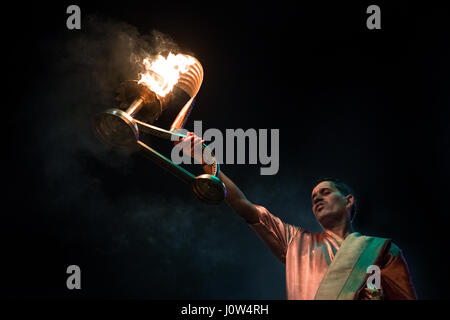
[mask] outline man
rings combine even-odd
[[[353,231],[351,222],[356,212],[356,200],[349,187],[343,183],[336,180],[328,179],[321,180],[314,188],[311,196],[313,213],[324,231],[313,234],[302,228],[285,223],[264,208],[249,201],[242,192],[224,173],[220,172],[219,177],[227,188],[226,202],[232,208],[251,226],[277,257],[286,265],[287,299],[317,299],[321,300],[348,299],[416,299],[416,293],[410,277],[407,265],[400,249],[388,239],[363,236]],[[194,156],[194,148],[204,141],[190,132],[183,142],[191,145],[191,155]],[[379,281],[369,288],[367,278],[372,275],[367,272],[368,268],[379,272]],[[205,173],[212,173],[209,165],[204,165]]]

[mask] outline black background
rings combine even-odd
[[[181,50],[197,57],[205,69],[205,78],[186,128],[192,130],[193,120],[203,120],[203,128],[280,129],[280,171],[274,176],[260,176],[260,165],[222,165],[224,172],[237,183],[251,201],[263,205],[285,221],[315,231],[321,231],[312,214],[309,197],[314,181],[321,176],[336,176],[353,186],[360,202],[354,229],[364,234],[391,238],[403,250],[420,299],[448,298],[447,231],[448,227],[449,97],[449,35],[446,29],[447,12],[443,7],[398,1],[394,4],[375,3],[381,7],[382,30],[367,30],[366,25],[368,2],[356,4],[330,3],[305,4],[249,2],[225,3],[167,3],[126,1],[113,3],[78,2],[82,12],[82,30],[66,29],[66,7],[71,4],[17,4],[4,11],[3,30],[5,78],[3,97],[3,182],[1,292],[3,297],[54,298],[243,299],[285,299],[284,267],[267,249],[248,226],[224,204],[216,207],[203,204],[193,197],[187,186],[140,155],[119,153],[106,149],[92,134],[90,122],[94,114],[113,106],[114,92],[120,82],[134,77],[123,45],[125,36],[139,39],[155,30],[171,37]],[[66,289],[66,266],[79,265],[82,271],[82,290]],[[154,144],[165,150],[161,141]]]

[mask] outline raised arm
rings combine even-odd
[[[227,190],[227,194],[225,199],[226,203],[248,223],[277,257],[284,263],[286,262],[286,254],[289,243],[297,233],[301,231],[300,228],[285,223],[275,216],[270,213],[266,208],[254,204],[247,199],[241,190],[237,187],[235,183],[222,172],[219,172],[218,178],[225,184]],[[194,147],[203,142],[201,139],[190,132],[180,143],[188,143],[183,149],[191,147],[191,156],[195,158]],[[212,169],[209,165],[205,165],[203,159],[195,159],[204,163],[203,167],[206,173],[211,174]]]
[[[227,190],[227,194],[225,200],[228,205],[237,213],[250,224],[259,222],[258,211],[254,204],[249,201],[245,196],[243,192],[238,188],[236,184],[221,171],[218,176],[221,181],[225,184]],[[211,173],[211,167],[205,164],[204,168],[205,172],[209,174]]]

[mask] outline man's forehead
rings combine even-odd
[[[321,189],[325,188],[336,189],[336,188],[333,182],[329,181],[322,181],[314,188],[312,192],[312,196],[316,193]]]

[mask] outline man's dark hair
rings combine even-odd
[[[349,195],[349,194],[353,195],[354,201],[354,205],[353,203],[350,219],[352,222],[357,212],[357,199],[355,194],[352,188],[348,185],[340,180],[336,178],[330,177],[324,177],[326,178],[321,178],[317,180],[313,188],[322,182],[327,181],[332,182],[339,191],[345,196]]]

